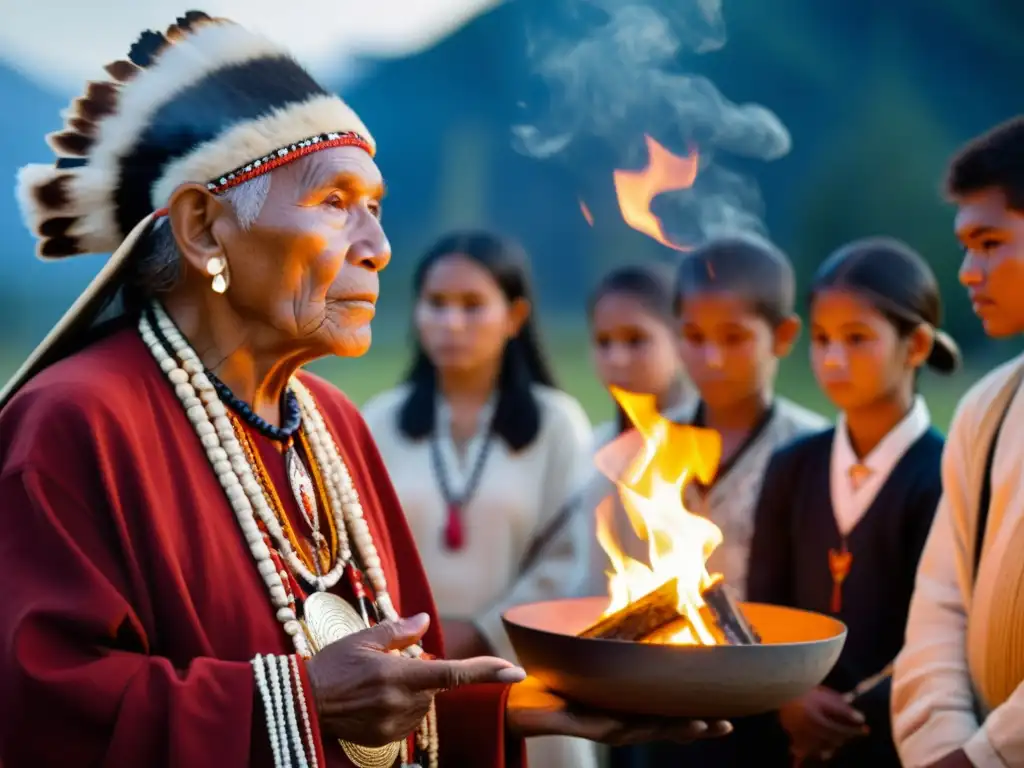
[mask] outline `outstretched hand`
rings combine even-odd
[[[685,743],[700,739],[724,736],[733,730],[731,724],[721,721],[709,723],[699,720],[636,717],[628,719],[571,705],[534,678],[528,678],[510,688],[506,716],[506,725],[513,734],[524,738],[547,735],[566,735],[615,746],[646,742],[667,740]]]
[[[514,683],[525,679],[525,672],[508,661],[491,657],[480,657],[461,660],[411,659],[392,652],[401,650],[417,642],[427,630],[430,620],[426,613],[394,622],[384,622],[372,628],[355,633],[324,648],[306,663],[322,729],[333,737],[370,747],[381,746],[402,739],[415,730],[428,711],[434,695],[439,691],[480,683]]]

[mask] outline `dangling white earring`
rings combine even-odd
[[[215,292],[219,294],[225,293],[229,285],[230,279],[225,256],[217,256],[209,259],[206,266],[207,272],[212,278],[211,288]]]

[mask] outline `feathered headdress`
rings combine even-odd
[[[375,154],[373,139],[355,112],[338,97],[324,89],[283,49],[231,21],[192,10],[163,33],[144,31],[125,59],[106,66],[110,81],[89,82],[84,95],[74,100],[66,112],[64,129],[46,137],[57,157],[54,165],[28,165],[18,175],[18,197],[26,223],[38,237],[38,255],[47,261],[87,253],[113,253],[101,272],[0,393],[0,407],[34,373],[61,356],[73,329],[88,324],[119,283],[118,276],[136,244],[163,210],[174,190],[183,183],[205,183],[212,192],[220,192],[313,151],[348,144]]]

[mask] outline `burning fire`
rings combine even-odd
[[[671,243],[665,234],[661,222],[649,209],[655,196],[665,192],[691,188],[698,173],[699,157],[696,151],[692,151],[685,157],[674,155],[648,135],[644,135],[649,157],[647,167],[640,171],[614,170],[613,177],[619,207],[624,220],[629,226],[671,248],[682,251],[688,248]]]
[[[712,479],[721,457],[721,440],[717,432],[673,423],[660,415],[653,396],[630,393],[613,388],[612,394],[630,418],[638,434],[626,435],[598,453],[598,465],[615,481],[634,532],[648,545],[649,566],[626,555],[616,541],[610,517],[614,507],[606,504],[598,509],[597,539],[610,560],[609,585],[610,602],[604,616],[614,613],[675,578],[679,612],[688,619],[688,626],[667,640],[671,643],[713,645],[717,642],[700,609],[704,604],[702,594],[716,576],[707,572],[706,561],[724,538],[719,528],[708,519],[687,511],[681,498],[685,484],[694,478],[706,483]],[[640,442],[640,452],[635,451],[637,436]]]

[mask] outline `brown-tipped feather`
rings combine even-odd
[[[39,246],[39,255],[50,258],[58,258],[76,255],[80,254],[84,252],[80,246],[77,238],[65,236],[59,236],[42,241]]]
[[[186,37],[187,32],[175,24],[168,27],[164,35],[166,39],[172,43],[179,42]]]
[[[85,99],[94,103],[96,109],[100,110],[99,115],[104,116],[112,114],[117,111],[117,106],[120,94],[120,86],[115,83],[103,81],[92,81],[87,84]],[[91,115],[83,115],[89,117]]]
[[[33,194],[40,208],[47,210],[59,210],[68,206],[71,200],[70,185],[74,177],[68,174],[58,176],[34,189]]]
[[[182,17],[176,18],[176,25],[187,31],[191,31],[196,27],[201,26],[205,23],[216,21],[203,11],[189,11]]]
[[[134,78],[142,69],[129,60],[119,60],[106,65],[104,70],[115,80],[122,83],[127,82]]]
[[[77,116],[95,123],[109,115],[114,113],[105,102],[97,102],[84,97],[74,99],[71,104],[68,112],[69,116]]]
[[[92,121],[85,118],[77,117],[72,117],[68,119],[68,127],[73,130],[79,133],[90,137],[94,137],[98,126]]]
[[[63,216],[48,219],[42,222],[37,229],[37,234],[44,238],[58,238],[66,236],[68,231],[73,224],[78,221],[78,217],[69,217]]]
[[[60,132],[50,134],[45,138],[51,147],[58,154],[74,157],[85,157],[96,140],[78,132]]]
[[[209,24],[223,22],[224,20],[210,17],[208,14],[198,11],[189,11],[182,17],[178,17],[173,25],[170,26],[165,36],[170,39],[176,42],[183,37],[196,31],[200,28]]]

